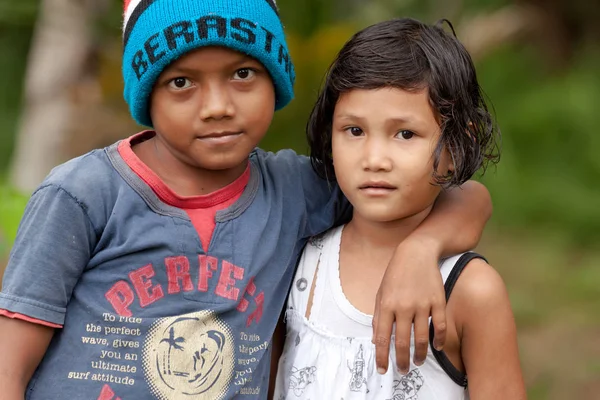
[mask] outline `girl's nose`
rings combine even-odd
[[[389,147],[382,138],[368,138],[364,144],[362,165],[364,170],[373,172],[388,171],[392,170],[392,163],[391,159],[388,155]]]

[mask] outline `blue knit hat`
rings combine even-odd
[[[269,72],[275,86],[276,100],[275,110],[281,109],[293,99],[294,69],[287,46],[282,24],[279,17],[275,0],[125,0],[124,27],[124,49],[122,70],[125,84],[124,96],[134,120],[143,125],[152,126],[149,110],[149,98],[156,80],[165,68],[174,61],[191,50],[206,46],[223,46],[246,54],[260,61]]]

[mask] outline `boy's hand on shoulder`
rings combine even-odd
[[[373,324],[373,342],[376,346],[376,362],[379,373],[387,371],[392,330],[395,321],[396,329],[394,344],[396,351],[396,361],[399,371],[405,374],[409,372],[411,330],[414,321],[414,338],[415,342],[414,363],[419,366],[425,361],[429,342],[429,316],[431,316],[434,327],[434,344],[437,349],[441,349],[445,343],[446,337],[445,292],[438,264],[438,252],[434,241],[422,236],[416,237],[411,236],[404,241],[395,252],[384,275],[376,300]]]

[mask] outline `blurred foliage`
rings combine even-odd
[[[9,188],[5,185],[2,185],[0,180],[0,261],[4,255],[5,256],[10,244],[14,241],[20,219],[24,211],[27,200],[27,197]]]
[[[0,59],[0,172],[7,167],[10,155],[13,148],[21,99],[22,82],[24,78],[26,63],[26,56],[33,31],[34,22],[37,14],[38,2],[34,0],[22,0],[17,2],[10,0],[0,0]]]
[[[569,234],[576,242],[591,245],[600,238],[600,209],[596,206],[600,201],[600,163],[597,152],[600,147],[600,136],[596,135],[597,123],[597,106],[600,102],[600,76],[598,70],[600,59],[594,51],[582,51],[570,69],[564,73],[555,74],[547,71],[534,50],[530,48],[518,48],[506,47],[479,64],[478,73],[483,87],[495,106],[498,122],[503,134],[503,158],[497,169],[484,179],[494,198],[496,219],[499,223],[539,229],[555,228]]]
[[[39,0],[21,0],[17,1],[11,0],[0,0],[0,28],[13,27],[20,27],[31,28],[35,21],[37,15],[39,4]]]

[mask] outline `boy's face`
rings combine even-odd
[[[180,162],[199,169],[225,172],[237,168],[243,171],[249,154],[265,135],[273,117],[275,106],[275,90],[269,74],[263,65],[254,59],[232,50],[221,47],[204,47],[187,54],[165,69],[156,82],[152,92],[150,113],[159,142]]]
[[[418,214],[428,209],[432,205],[440,191],[440,187],[433,184],[433,152],[440,137],[440,127],[430,103],[427,91],[411,92],[393,88],[384,88],[375,90],[353,90],[341,95],[335,108],[332,131],[332,154],[337,181],[342,190],[354,207],[354,213],[370,221],[389,222]],[[444,175],[452,168],[451,157],[445,149],[441,156],[438,172]]]

